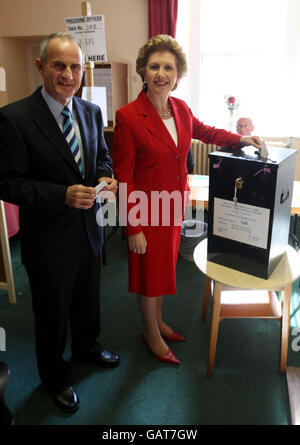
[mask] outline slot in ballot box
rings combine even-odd
[[[274,147],[268,147],[268,156],[267,160],[260,159],[260,155],[252,146],[243,149],[230,152],[217,151],[209,154],[209,200],[208,223],[208,260],[267,280],[277,264],[280,260],[288,241],[290,222],[291,206],[297,150]]]

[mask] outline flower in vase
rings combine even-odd
[[[225,102],[231,115],[233,115],[235,111],[236,111],[239,106],[239,104],[234,96],[230,95],[224,96],[225,98]]]

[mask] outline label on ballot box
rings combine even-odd
[[[288,242],[292,197],[297,150],[274,147],[267,147],[268,158],[261,158],[252,146],[246,149],[229,152],[218,151],[210,154],[208,232],[208,260],[252,275],[267,279],[279,262]]]
[[[267,209],[241,203],[233,203],[232,201],[214,198],[214,209],[213,232],[214,235],[219,236],[247,244],[265,249],[267,248],[268,232],[269,231],[265,229],[269,227],[270,209]]]

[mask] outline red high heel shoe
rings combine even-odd
[[[175,356],[169,347],[168,351],[164,354],[162,355],[158,355],[154,353],[153,352],[149,346],[148,343],[143,334],[142,335],[142,339],[146,345],[158,360],[159,360],[166,363],[179,365],[180,363],[180,362]]]
[[[171,334],[167,335],[162,335],[162,337],[166,340],[170,342],[175,342],[186,341],[186,338],[182,336],[175,331],[173,330]]]

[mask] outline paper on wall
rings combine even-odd
[[[108,126],[107,117],[107,109],[106,92],[106,88],[104,87],[83,87],[82,92],[82,98],[99,106],[101,110],[103,119],[104,126],[106,127]]]

